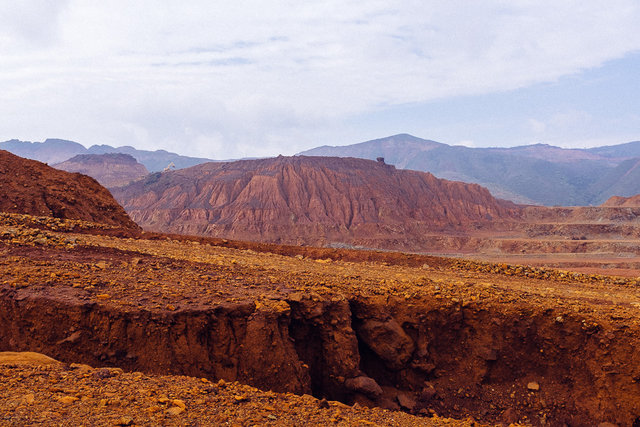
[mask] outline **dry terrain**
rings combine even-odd
[[[69,426],[87,425],[98,426],[154,425],[173,426],[253,425],[280,426],[326,425],[345,426],[455,426],[472,425],[470,421],[457,421],[439,417],[427,418],[414,417],[408,414],[375,408],[351,407],[338,402],[315,399],[311,396],[286,393],[264,392],[253,387],[223,380],[212,382],[204,378],[177,376],[148,375],[140,372],[124,372],[118,368],[95,368],[82,364],[64,364],[35,353],[20,353],[0,352],[0,397],[3,403],[0,407],[0,425],[46,425]]]
[[[487,261],[533,265],[612,274],[635,275],[640,267],[640,209],[634,199],[616,199],[599,207],[541,207],[517,205],[494,198],[484,187],[439,179],[428,173],[397,169],[384,163],[352,158],[329,158],[300,156],[204,164],[186,169],[152,175],[128,186],[114,189],[114,194],[134,220],[148,231],[159,231],[286,244],[347,248],[380,249],[463,257]]]
[[[272,423],[286,425],[319,424],[443,425],[445,417],[491,424],[517,422],[536,425],[637,425],[640,421],[640,278],[603,276],[507,264],[495,264],[399,253],[272,245],[154,234],[120,237],[110,227],[81,221],[2,214],[0,226],[0,351],[36,351],[64,362],[43,366],[5,364],[0,368],[1,424],[67,423],[112,424],[211,424],[219,421],[247,425]],[[367,406],[403,411],[409,414],[363,409]]]

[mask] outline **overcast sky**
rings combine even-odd
[[[350,1],[255,1],[215,2],[210,0],[181,2],[152,1],[28,0],[19,2],[0,0],[0,141],[15,138],[32,141],[61,137],[85,144],[131,145],[143,149],[160,149],[218,159],[289,154],[320,145],[344,145],[404,132],[450,144],[477,146],[513,146],[540,142],[569,147],[617,144],[640,139],[640,2],[635,0],[491,1]]]

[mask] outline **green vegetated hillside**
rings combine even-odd
[[[323,146],[300,153],[306,155],[371,158],[385,157],[385,161],[400,168],[428,171],[441,178],[477,183],[486,187],[496,196],[517,202],[548,205],[599,205],[613,195],[629,196],[640,193],[640,141],[631,143],[593,149],[567,149],[541,144],[510,148],[471,148],[460,146],[452,146],[403,134],[342,147]]]

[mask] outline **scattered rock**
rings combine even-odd
[[[185,410],[184,408],[178,406],[174,406],[166,410],[169,415],[176,416],[181,414],[186,411]]]
[[[57,401],[64,404],[68,405],[73,403],[79,400],[79,398],[74,396],[62,396],[57,398]]]
[[[518,421],[518,416],[516,410],[512,407],[510,407],[503,412],[501,416],[503,422],[510,424],[515,423]]]
[[[102,369],[98,369],[93,373],[93,377],[94,377],[98,379],[105,379],[113,377],[116,375],[113,371],[109,369],[104,368]]]
[[[121,426],[129,426],[134,424],[133,418],[127,416],[123,416],[117,423],[116,425]]]
[[[528,390],[537,391],[541,388],[540,387],[539,383],[535,382],[530,382],[527,384],[527,388]]]
[[[171,402],[173,406],[175,406],[179,407],[183,409],[186,409],[186,406],[183,400],[179,399],[175,399]]]
[[[398,403],[400,404],[401,408],[411,411],[416,408],[416,403],[415,399],[405,392],[400,392],[397,396]]]
[[[430,401],[436,396],[437,392],[435,388],[432,384],[428,383],[430,384],[426,384],[419,395],[419,400],[426,403]]]
[[[244,394],[242,395],[235,395],[234,398],[234,402],[237,403],[245,402],[249,400],[248,396]]]
[[[64,343],[73,343],[79,339],[81,337],[82,333],[81,331],[78,331],[74,332],[66,338],[57,342],[57,345],[60,345]]]
[[[375,399],[376,398],[382,395],[383,391],[382,389],[375,380],[369,377],[365,376],[361,376],[345,380],[345,385],[347,389],[364,394]]]

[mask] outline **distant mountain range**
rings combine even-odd
[[[398,168],[429,172],[440,178],[479,184],[489,189],[493,196],[518,203],[554,206],[580,206],[599,205],[613,196],[630,197],[640,193],[640,141],[588,149],[566,149],[543,144],[506,148],[473,148],[449,145],[404,134],[393,136],[346,146],[324,146],[305,151],[298,155],[337,157],[352,157],[372,160],[381,157]],[[172,165],[178,170],[214,160],[184,156],[163,150],[139,150],[129,146],[114,147],[106,145],[94,145],[89,148],[75,142],[57,139],[48,139],[43,142],[24,142],[16,139],[0,143],[0,149],[9,151],[19,156],[52,164],[58,164],[78,155],[98,155],[112,153],[129,154],[151,173],[161,171]],[[118,178],[115,173],[104,182],[105,174],[109,174],[108,167],[102,171],[94,164],[96,159],[80,158],[71,166],[67,165],[61,167],[84,172],[99,179],[102,183],[111,187]],[[128,169],[127,165],[115,165],[112,159],[104,159],[105,163],[113,163],[113,168]],[[131,178],[123,176],[121,182],[127,182]]]
[[[89,149],[76,142],[58,139],[48,139],[43,142],[28,142],[15,139],[0,143],[0,149],[8,151],[18,156],[51,164],[61,163],[77,155],[93,154],[121,153],[130,155],[143,165],[151,172],[161,171],[172,164],[178,169],[184,168],[207,162],[213,161],[212,159],[191,157],[181,155],[163,150],[150,151],[146,150],[139,150],[129,146],[114,147],[107,145],[93,145]]]
[[[440,178],[480,184],[488,188],[494,196],[520,203],[569,206],[598,205],[615,195],[629,197],[640,193],[640,141],[588,149],[565,149],[544,144],[539,144],[509,148],[472,148],[461,146],[453,146],[404,134],[388,137],[346,146],[324,146],[298,153],[307,156],[330,156],[372,159],[384,157],[387,163],[403,169],[410,169],[429,172]]]

